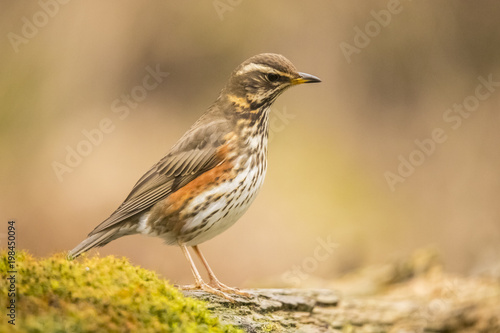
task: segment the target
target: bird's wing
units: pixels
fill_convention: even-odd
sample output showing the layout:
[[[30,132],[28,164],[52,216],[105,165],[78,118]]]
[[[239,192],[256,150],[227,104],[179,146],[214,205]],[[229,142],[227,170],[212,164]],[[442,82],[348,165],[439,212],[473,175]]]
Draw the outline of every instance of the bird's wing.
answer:
[[[219,120],[202,125],[196,123],[172,148],[169,153],[140,178],[128,196],[115,212],[92,231],[89,236],[122,223],[127,219],[149,208],[203,173],[224,162],[223,158],[217,154],[218,148],[224,144],[224,137],[229,131],[225,121]]]

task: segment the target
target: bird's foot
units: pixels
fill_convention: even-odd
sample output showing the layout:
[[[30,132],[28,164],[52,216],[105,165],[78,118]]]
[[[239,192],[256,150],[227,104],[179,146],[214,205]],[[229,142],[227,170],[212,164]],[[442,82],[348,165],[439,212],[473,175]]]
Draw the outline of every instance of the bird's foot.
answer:
[[[210,283],[210,286],[225,293],[231,294],[235,294],[247,297],[252,297],[252,295],[246,292],[244,292],[237,288],[230,287],[222,283],[216,279],[212,279]]]
[[[206,292],[220,296],[234,303],[236,300],[232,297],[228,295],[223,291],[208,284],[203,281],[200,282],[193,285],[176,286],[180,289],[183,290],[202,290]]]

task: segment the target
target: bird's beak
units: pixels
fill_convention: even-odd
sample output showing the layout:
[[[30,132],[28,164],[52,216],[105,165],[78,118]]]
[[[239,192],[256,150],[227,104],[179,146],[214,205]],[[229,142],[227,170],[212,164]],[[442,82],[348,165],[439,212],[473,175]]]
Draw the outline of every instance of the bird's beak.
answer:
[[[300,77],[291,80],[291,84],[294,85],[296,85],[306,83],[310,83],[321,82],[321,81],[318,77],[305,73],[298,72],[299,76]]]

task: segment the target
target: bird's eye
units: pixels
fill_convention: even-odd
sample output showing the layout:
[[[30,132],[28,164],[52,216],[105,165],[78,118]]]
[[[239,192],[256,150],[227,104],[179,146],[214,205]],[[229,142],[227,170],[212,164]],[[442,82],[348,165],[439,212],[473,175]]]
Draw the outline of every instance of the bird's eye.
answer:
[[[274,73],[268,73],[266,76],[267,80],[271,81],[269,82],[274,82],[278,81],[279,77],[279,75]]]

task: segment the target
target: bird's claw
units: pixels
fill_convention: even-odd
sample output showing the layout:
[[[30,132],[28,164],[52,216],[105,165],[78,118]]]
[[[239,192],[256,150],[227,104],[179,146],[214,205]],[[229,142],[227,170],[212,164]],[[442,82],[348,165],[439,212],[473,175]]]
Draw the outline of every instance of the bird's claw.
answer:
[[[228,294],[234,294],[247,297],[251,297],[252,295],[248,293],[242,291],[236,288],[229,287],[223,284],[218,281],[211,281],[210,285],[203,281],[195,284],[188,285],[178,286],[177,287],[182,290],[202,290],[206,292],[220,296],[234,303],[236,300]]]

